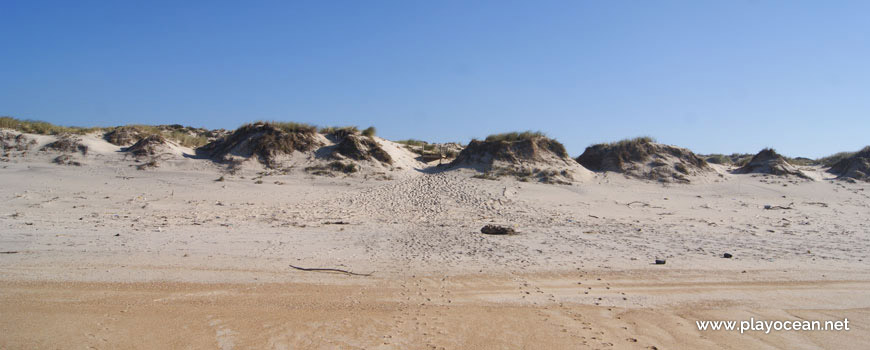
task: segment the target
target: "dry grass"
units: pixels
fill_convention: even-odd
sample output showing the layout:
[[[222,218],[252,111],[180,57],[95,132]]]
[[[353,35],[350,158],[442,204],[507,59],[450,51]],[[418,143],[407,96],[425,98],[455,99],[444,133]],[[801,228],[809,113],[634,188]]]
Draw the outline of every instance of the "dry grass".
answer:
[[[402,144],[408,146],[415,146],[422,147],[428,144],[428,142],[414,139],[406,139],[408,140],[404,140],[394,141],[397,143]]]
[[[490,135],[484,140],[489,142],[502,141],[511,142],[536,139],[539,138],[543,138],[547,137],[545,133],[538,131],[525,131],[521,132],[512,132],[497,134]]]
[[[359,134],[359,129],[355,126],[346,126],[340,127],[334,126],[332,127],[322,127],[317,131],[322,134],[334,136],[335,138],[342,139],[350,135]]]
[[[724,165],[731,165],[742,166],[748,163],[754,155],[752,154],[738,153],[734,153],[729,155],[717,154],[712,154],[700,156],[710,163]]]
[[[179,131],[173,131],[166,133],[166,132],[162,135],[170,140],[172,140],[176,142],[180,145],[185,147],[194,148],[200,147],[208,143],[208,138],[204,136],[191,135],[187,133]]]
[[[300,132],[303,133],[312,133],[317,132],[317,127],[309,124],[303,123],[293,122],[271,121],[258,121],[257,123],[269,124],[277,129],[290,133]],[[247,124],[241,127],[244,127],[252,124]]]
[[[122,127],[72,127],[60,126],[41,121],[23,120],[10,117],[0,117],[0,128],[15,130],[24,133],[47,135],[74,134],[83,135],[96,132],[107,133]],[[144,136],[155,135],[160,135],[181,145],[187,147],[195,148],[204,145],[208,142],[207,138],[203,136],[192,135],[184,131],[183,127],[178,129],[166,130],[157,126],[145,125],[129,125],[125,127],[137,129]]]
[[[641,144],[655,143],[657,142],[655,138],[648,136],[641,136],[629,139],[624,139],[616,142],[608,143],[608,145],[615,147],[624,148],[635,147]]]
[[[571,184],[563,179],[570,179],[571,175],[565,170],[559,171],[553,169],[525,168],[518,168],[498,167],[485,172],[473,175],[472,178],[490,180],[497,180],[502,177],[513,177],[522,182],[530,182],[535,181],[547,184]]]
[[[785,157],[784,155],[784,157],[788,163],[799,166],[806,166],[815,165],[816,161],[815,160],[803,157]]]
[[[5,116],[0,118],[0,129],[10,129],[25,133],[45,135],[55,135],[67,133],[83,135],[88,133],[104,131],[104,128],[94,127],[89,128],[79,127],[68,127],[55,125],[44,121],[22,120],[15,118]]]
[[[171,128],[147,125],[134,124],[136,125],[130,125],[112,128],[108,130],[110,132],[119,128],[129,128],[138,131],[143,139],[144,138],[153,135],[159,135],[182,146],[192,148],[200,147],[208,143],[208,138],[201,135],[193,135],[183,127],[179,128]]]
[[[339,161],[334,161],[324,165],[320,165],[307,167],[303,170],[311,174],[316,175],[335,176],[333,172],[341,172],[347,174],[358,172],[359,168],[356,164],[352,163],[346,163]]]
[[[839,162],[843,160],[853,156],[859,152],[839,152],[832,155],[816,159],[815,163],[823,166],[830,167]],[[870,146],[863,148],[862,152],[863,151],[870,150]]]
[[[361,132],[363,136],[370,137],[370,138],[376,135],[376,128],[373,126],[371,126],[365,129]]]
[[[436,152],[437,145],[428,143],[429,142],[413,139],[406,140],[400,140],[395,142],[405,146],[405,148],[414,153],[422,156],[439,154],[441,153]],[[452,152],[454,157],[455,157],[455,152]]]

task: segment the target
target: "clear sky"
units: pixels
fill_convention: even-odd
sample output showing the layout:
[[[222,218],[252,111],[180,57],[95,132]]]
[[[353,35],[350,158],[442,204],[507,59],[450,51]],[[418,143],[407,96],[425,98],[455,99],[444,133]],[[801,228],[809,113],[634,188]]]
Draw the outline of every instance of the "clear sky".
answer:
[[[702,153],[755,152],[768,145],[787,155],[815,157],[870,145],[870,1],[503,1],[164,1],[4,1],[0,1],[0,115],[79,126],[175,123],[213,128],[233,128],[252,120],[292,120],[322,125],[375,125],[383,138],[466,142],[472,138],[512,130],[541,130],[563,142],[574,157],[592,143],[646,135]]]

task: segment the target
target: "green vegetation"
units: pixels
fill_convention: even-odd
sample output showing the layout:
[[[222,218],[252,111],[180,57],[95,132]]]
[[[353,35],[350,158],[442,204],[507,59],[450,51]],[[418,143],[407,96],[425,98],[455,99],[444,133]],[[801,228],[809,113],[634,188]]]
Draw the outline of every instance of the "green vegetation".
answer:
[[[558,171],[551,169],[548,170],[536,168],[532,169],[528,168],[515,168],[498,167],[485,172],[473,175],[472,178],[488,180],[497,180],[501,177],[515,177],[518,181],[525,182],[530,182],[534,180],[547,184],[569,184],[571,183],[562,179],[568,179],[572,178],[566,170]]]
[[[396,141],[396,143],[403,144],[405,148],[416,154],[421,155],[433,154],[436,147],[436,144],[429,144],[428,142],[414,139],[404,140]]]
[[[48,135],[72,134],[83,135],[96,132],[101,133],[107,133],[123,127],[68,127],[55,125],[47,122],[27,120],[22,120],[10,117],[0,117],[0,128],[5,129],[10,129],[25,133]],[[146,125],[130,125],[125,127],[134,129],[140,133],[143,138],[150,135],[158,134],[183,146],[193,148],[201,146],[207,143],[208,139],[204,136],[192,135],[184,127],[176,128],[162,127]]]
[[[297,132],[302,133],[313,133],[317,131],[317,127],[309,124],[294,122],[270,121],[258,121],[257,123],[269,124],[277,129],[284,131],[284,132],[293,133]],[[250,125],[249,123],[244,126]]]
[[[344,126],[342,127],[334,126],[331,127],[323,127],[319,128],[318,132],[322,134],[329,135],[335,135],[339,137],[343,137],[352,134],[356,134],[360,132],[356,126]]]
[[[335,171],[340,171],[344,173],[353,173],[359,171],[359,169],[357,165],[353,163],[343,163],[339,161],[334,161],[328,164],[329,168]]]
[[[648,136],[642,136],[629,139],[624,139],[616,142],[608,143],[608,145],[618,147],[622,147],[635,146],[641,144],[655,143],[656,139],[652,137]]]
[[[521,132],[512,132],[497,134],[490,135],[484,140],[490,142],[500,141],[511,142],[520,141],[546,137],[545,133],[538,131],[525,131]]]
[[[202,146],[208,143],[208,138],[204,136],[193,135],[180,131],[172,131],[170,132],[164,132],[163,136],[168,139],[176,142],[180,145],[186,147],[193,148],[197,148]]]
[[[111,128],[113,129],[124,128],[124,127],[136,130],[137,131],[146,135],[162,134],[162,130],[157,126],[138,124],[131,124],[123,127]]]
[[[815,161],[815,163],[828,167],[830,167],[842,160],[852,156],[859,152],[839,152],[832,155],[820,158]],[[867,150],[869,147],[867,147],[863,150]]]
[[[808,158],[802,157],[796,157],[794,158],[790,157],[786,157],[784,156],[787,162],[793,165],[802,166],[809,166],[817,164],[816,161]]]
[[[22,120],[6,116],[4,117],[0,117],[0,129],[10,129],[25,133],[48,135],[56,135],[66,133],[79,134],[81,135],[96,132],[104,131],[104,128],[93,127],[89,128],[79,127],[68,127],[55,125],[44,121]]]
[[[181,128],[173,128],[165,126],[137,125],[127,125],[127,126],[108,128],[104,129],[107,134],[123,128],[137,132],[140,139],[153,135],[159,135],[164,137],[165,139],[173,141],[182,146],[192,148],[196,148],[204,145],[208,143],[208,138],[204,136],[196,134],[192,134],[189,128],[179,127]]]
[[[362,135],[368,137],[372,137],[376,135],[376,129],[374,126],[370,126],[362,131]]]
[[[701,155],[702,158],[705,158],[705,162],[706,161],[710,163],[723,165],[732,164],[732,159],[729,157],[725,155],[721,154],[711,154],[709,155]]]
[[[402,144],[408,146],[415,146],[422,147],[428,144],[428,142],[414,139],[406,139],[408,140],[404,140],[394,141],[397,143]]]
[[[344,163],[340,161],[333,161],[324,166],[320,165],[307,167],[304,170],[309,173],[315,175],[320,175],[333,176],[335,171],[340,172],[347,174],[354,173],[359,171],[359,167],[353,163]]]
[[[714,154],[700,156],[710,163],[724,165],[732,165],[742,166],[749,162],[754,155],[748,154],[744,154],[734,153],[730,155]]]

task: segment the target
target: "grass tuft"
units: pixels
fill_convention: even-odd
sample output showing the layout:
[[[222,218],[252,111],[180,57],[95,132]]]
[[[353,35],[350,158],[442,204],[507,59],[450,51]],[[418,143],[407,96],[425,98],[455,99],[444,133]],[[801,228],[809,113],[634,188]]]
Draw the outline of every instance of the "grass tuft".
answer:
[[[615,142],[609,143],[609,145],[617,147],[622,147],[635,146],[641,144],[656,143],[656,139],[652,137],[648,136],[642,136],[629,139],[625,139]]]
[[[268,124],[280,130],[290,133],[298,132],[305,133],[313,133],[317,131],[317,127],[309,124],[296,122],[276,121],[259,121],[253,124],[259,123],[264,124]]]
[[[700,156],[706,161],[710,163],[722,165],[733,165],[742,166],[749,162],[754,155],[750,154],[740,153],[732,153],[731,155],[717,154],[712,154]]]
[[[822,165],[826,167],[830,167],[839,162],[843,160],[853,156],[859,152],[839,152],[825,157],[817,158],[814,163]],[[870,147],[863,149],[866,150]]]
[[[376,129],[374,126],[370,126],[362,131],[362,135],[370,138],[376,135]]]
[[[402,144],[408,146],[417,146],[422,147],[428,144],[428,142],[414,139],[406,139],[408,140],[404,140],[394,141],[397,143]]]
[[[500,141],[511,142],[529,140],[546,137],[545,133],[538,131],[525,131],[521,132],[510,132],[490,135],[484,140],[490,142]]]
[[[354,135],[359,133],[359,129],[355,126],[350,126],[338,127],[334,126],[332,127],[323,127],[318,130],[319,133],[326,135],[331,135],[339,139],[342,139],[350,135]]]
[[[94,132],[104,131],[104,128],[94,127],[87,128],[81,127],[70,127],[60,126],[43,121],[23,120],[11,117],[5,116],[0,118],[0,129],[10,129],[25,133],[45,135],[55,135],[67,133],[82,135]]]

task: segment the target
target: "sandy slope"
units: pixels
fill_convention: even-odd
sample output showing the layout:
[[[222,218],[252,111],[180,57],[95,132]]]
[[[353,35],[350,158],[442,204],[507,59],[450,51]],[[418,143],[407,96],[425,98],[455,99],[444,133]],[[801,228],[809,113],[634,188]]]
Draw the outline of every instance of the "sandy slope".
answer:
[[[469,170],[442,172],[423,170],[409,158],[389,177],[313,177],[301,171],[261,177],[252,166],[217,182],[223,168],[210,162],[178,155],[154,170],[138,171],[131,159],[99,140],[87,139],[91,148],[82,167],[50,165],[52,154],[37,152],[0,163],[0,252],[0,306],[0,348],[51,348],[404,349],[721,348],[854,348],[870,342],[870,268],[870,200],[866,185],[826,180],[826,174],[810,169],[815,182],[722,173],[688,185],[661,185],[610,174],[597,175],[569,186],[473,179]],[[749,319],[850,319],[855,328],[848,332],[745,334],[698,332],[693,321],[701,319]],[[363,277],[296,271],[287,266],[334,267],[375,274]],[[511,225],[521,233],[513,236],[479,235],[480,227],[488,223]],[[667,258],[666,266],[650,265],[655,258]],[[733,259],[720,258],[725,251],[735,255]],[[766,210],[765,205],[793,208]]]

